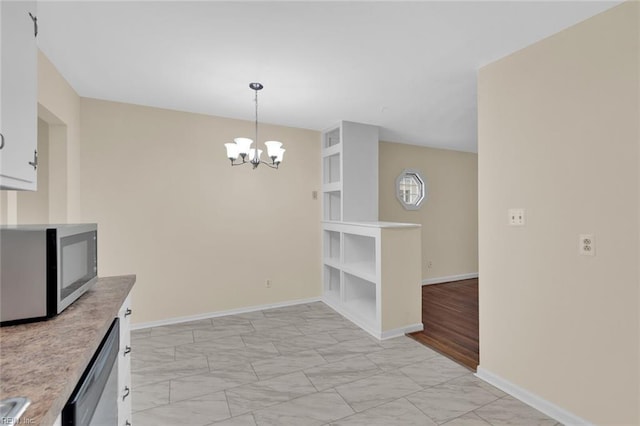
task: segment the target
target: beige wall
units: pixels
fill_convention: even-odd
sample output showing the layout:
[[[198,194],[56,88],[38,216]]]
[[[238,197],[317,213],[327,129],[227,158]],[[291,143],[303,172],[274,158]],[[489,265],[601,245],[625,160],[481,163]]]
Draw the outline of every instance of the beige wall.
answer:
[[[17,191],[0,190],[0,224],[10,224],[12,225],[17,224]]]
[[[422,279],[432,279],[478,272],[477,177],[477,154],[386,142],[379,142],[379,220],[422,224]],[[395,183],[399,173],[408,168],[420,170],[427,182],[428,197],[420,209],[416,211],[405,210],[396,197]],[[432,266],[428,267],[430,261]]]
[[[319,161],[308,160],[319,157],[319,133],[311,131],[265,125],[261,127],[262,137],[282,140],[288,149],[285,162],[280,170],[237,168],[228,165],[222,144],[239,135],[251,136],[253,125],[248,122],[80,98],[44,55],[39,54],[39,115],[48,125],[50,145],[49,158],[49,217],[51,222],[98,222],[100,228],[99,271],[102,276],[136,272],[139,281],[134,289],[135,323],[145,322],[320,296],[320,201],[312,200],[311,192],[318,189],[320,178]],[[1,210],[6,217],[8,206],[15,208],[16,201],[3,192]],[[273,281],[270,290],[265,287],[265,279]]]
[[[38,60],[38,113],[40,118],[49,124],[49,218],[52,223],[76,222],[81,220],[79,183],[81,179],[79,175],[80,159],[80,98],[43,53],[39,51]]]
[[[312,191],[320,189],[320,137],[319,132],[261,124],[261,138],[281,140],[287,149],[285,161],[278,172],[262,166],[253,171],[249,166],[231,167],[222,144],[238,136],[252,136],[253,122],[228,119],[82,98],[81,196],[83,220],[99,223],[99,269],[101,276],[134,273],[139,277],[133,293],[136,310],[134,321],[138,323],[320,296],[320,200],[312,200]],[[272,281],[271,289],[264,286],[267,279]]]
[[[639,318],[639,126],[639,76],[638,3],[625,3],[481,69],[478,88],[479,122],[480,325],[480,367],[501,377],[592,423],[607,425],[640,425]],[[578,234],[595,234],[596,256],[578,256]],[[526,227],[507,226],[508,207],[526,208]]]

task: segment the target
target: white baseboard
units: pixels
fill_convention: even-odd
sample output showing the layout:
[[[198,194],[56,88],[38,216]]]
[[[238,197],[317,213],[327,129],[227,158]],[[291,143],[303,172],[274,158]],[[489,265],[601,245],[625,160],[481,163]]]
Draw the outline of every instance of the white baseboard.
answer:
[[[476,376],[481,379],[494,386],[561,423],[567,425],[571,425],[592,426],[593,424],[542,398],[479,366],[478,365]]]
[[[379,340],[385,340],[404,335],[404,334],[423,330],[423,324],[419,323],[411,324],[403,327],[381,332],[369,322],[353,314],[347,310],[343,309],[340,305],[335,303],[331,298],[323,298],[322,301],[338,313],[374,337]]]
[[[229,310],[205,313],[189,316],[169,318],[169,319],[133,324],[131,325],[131,329],[135,330],[161,326],[217,317],[239,314],[253,312],[268,309],[283,307],[316,302],[322,301],[322,297],[316,297],[312,298],[304,299],[261,305],[253,306]]]
[[[408,333],[414,333],[412,332],[423,331],[424,327],[423,323],[417,323],[402,327],[391,330],[385,331],[384,330],[381,334],[380,340],[384,340],[402,336]]]
[[[446,276],[427,279],[422,279],[422,285],[427,285],[443,283],[448,282],[457,281],[469,279],[478,278],[479,274],[477,273],[472,273],[456,275]]]

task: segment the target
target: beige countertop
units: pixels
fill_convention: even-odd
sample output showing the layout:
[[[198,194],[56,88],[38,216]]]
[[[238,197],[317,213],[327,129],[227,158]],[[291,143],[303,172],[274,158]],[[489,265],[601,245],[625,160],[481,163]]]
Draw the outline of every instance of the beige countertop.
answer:
[[[135,275],[126,275],[99,279],[92,289],[86,293],[59,315],[50,320],[0,328],[0,399],[12,397],[27,397],[32,401],[20,420],[29,424],[52,425],[66,403],[81,376],[135,282]]]

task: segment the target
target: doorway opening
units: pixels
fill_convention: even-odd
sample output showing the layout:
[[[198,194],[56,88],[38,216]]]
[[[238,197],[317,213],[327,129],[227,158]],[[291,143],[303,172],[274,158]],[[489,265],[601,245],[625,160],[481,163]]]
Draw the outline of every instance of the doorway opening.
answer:
[[[422,286],[422,319],[424,331],[412,333],[409,336],[456,361],[476,372],[479,361],[479,339],[478,278]]]

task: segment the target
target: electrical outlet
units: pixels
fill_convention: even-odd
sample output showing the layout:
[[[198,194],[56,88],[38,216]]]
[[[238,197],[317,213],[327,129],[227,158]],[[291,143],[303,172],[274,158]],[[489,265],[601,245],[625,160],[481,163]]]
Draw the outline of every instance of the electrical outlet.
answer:
[[[318,198],[318,191],[314,191],[316,190],[312,191],[312,198],[313,200],[317,200]]]
[[[521,208],[512,208],[508,210],[508,224],[511,226],[525,226],[525,210]]]
[[[580,255],[589,256],[595,256],[595,240],[593,234],[580,234],[578,240],[578,251]]]
[[[267,288],[271,288],[271,282],[270,280],[266,280],[265,287]]]
[[[431,269],[433,265],[432,261],[428,261],[427,264],[427,268],[430,269]]]

